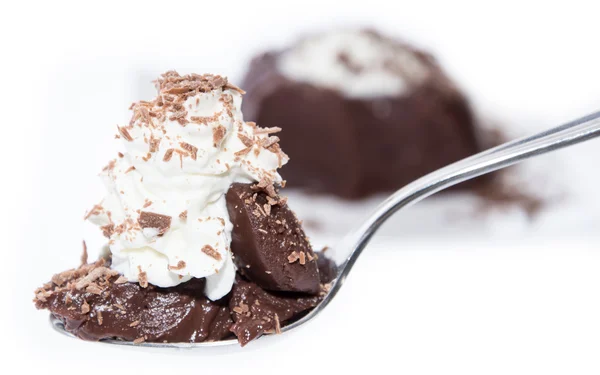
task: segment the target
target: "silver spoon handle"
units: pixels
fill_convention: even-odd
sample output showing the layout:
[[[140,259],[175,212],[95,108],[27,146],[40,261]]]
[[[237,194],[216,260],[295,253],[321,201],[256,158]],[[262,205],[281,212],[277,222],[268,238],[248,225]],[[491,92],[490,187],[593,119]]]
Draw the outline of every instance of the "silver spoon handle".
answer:
[[[431,173],[407,185],[396,192],[382,203],[353,236],[344,240],[345,250],[352,247],[353,251],[342,265],[338,277],[338,281],[334,287],[339,288],[359,256],[369,241],[384,222],[400,209],[411,205],[435,193],[459,183],[496,170],[501,169],[539,155],[582,142],[600,136],[600,111],[590,115],[532,136],[512,141],[462,160]]]

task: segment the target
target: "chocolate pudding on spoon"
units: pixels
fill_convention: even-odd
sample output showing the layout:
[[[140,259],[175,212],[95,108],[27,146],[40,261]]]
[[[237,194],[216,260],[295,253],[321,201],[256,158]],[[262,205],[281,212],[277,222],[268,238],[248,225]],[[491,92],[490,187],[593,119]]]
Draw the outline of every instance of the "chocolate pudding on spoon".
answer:
[[[266,332],[278,332],[286,321],[317,304],[326,288],[320,279],[317,264],[318,255],[314,253],[298,221],[279,192],[285,183],[276,171],[289,160],[279,145],[278,128],[262,128],[251,122],[244,122],[241,107],[243,91],[218,75],[182,75],[168,71],[157,80],[158,95],[152,102],[140,101],[131,106],[133,115],[128,125],[118,127],[117,137],[125,149],[102,170],[101,177],[107,189],[106,197],[86,214],[86,219],[97,225],[106,238],[111,256],[53,276],[52,280],[36,291],[35,306],[47,309],[64,324],[66,330],[83,339],[91,340],[114,339],[132,342],[197,342],[220,340],[236,335],[242,345]]]

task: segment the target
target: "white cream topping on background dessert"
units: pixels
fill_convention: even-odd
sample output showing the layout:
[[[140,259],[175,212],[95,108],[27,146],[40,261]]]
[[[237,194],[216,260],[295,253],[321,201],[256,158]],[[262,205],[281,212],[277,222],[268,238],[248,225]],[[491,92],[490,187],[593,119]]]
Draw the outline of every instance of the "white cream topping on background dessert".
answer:
[[[230,291],[236,275],[230,248],[232,226],[226,209],[225,194],[233,182],[269,184],[282,181],[276,170],[287,162],[287,157],[279,147],[277,137],[270,135],[279,129],[262,129],[251,123],[244,122],[241,107],[242,96],[241,91],[219,76],[180,76],[174,72],[168,72],[158,81],[159,95],[153,102],[138,102],[132,106],[134,114],[130,125],[119,128],[119,137],[126,149],[100,173],[108,192],[105,198],[87,214],[88,219],[100,227],[108,238],[112,259],[112,268],[124,275],[130,281],[139,281],[142,286],[148,283],[162,287],[174,286],[193,277],[207,279],[205,294],[212,300],[219,299]]]
[[[418,84],[428,77],[429,69],[415,55],[414,51],[395,41],[373,33],[362,30],[342,30],[318,35],[303,40],[289,50],[282,53],[278,60],[278,70],[290,79],[336,90],[351,98],[362,98],[403,95],[409,90],[411,84]]]

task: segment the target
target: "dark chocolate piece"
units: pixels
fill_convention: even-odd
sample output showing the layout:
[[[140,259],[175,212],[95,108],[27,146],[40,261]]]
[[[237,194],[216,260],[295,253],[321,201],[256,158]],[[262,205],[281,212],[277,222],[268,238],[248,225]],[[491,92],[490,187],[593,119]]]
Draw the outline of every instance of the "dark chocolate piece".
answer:
[[[393,191],[430,172],[483,150],[476,123],[467,99],[450,80],[431,56],[404,44],[387,39],[386,41],[414,56],[429,72],[424,82],[412,83],[406,94],[371,98],[349,98],[334,90],[289,79],[278,71],[277,64],[281,52],[266,53],[255,58],[251,63],[243,85],[247,91],[243,104],[244,117],[267,127],[277,126],[283,128],[281,146],[293,161],[282,168],[281,175],[293,186],[306,188],[311,191],[334,194],[347,198],[358,198],[379,192]],[[480,184],[490,177],[485,177],[461,184],[463,188]]]
[[[226,196],[227,206],[230,218],[233,225],[231,249],[234,255],[234,261],[240,273],[257,284],[264,289],[276,291],[301,292],[315,294],[319,293],[319,277],[316,259],[304,232],[297,218],[285,203],[280,202],[273,205],[268,202],[275,202],[265,192],[252,190],[251,185],[236,183],[231,186]],[[269,206],[266,210],[265,205]]]
[[[302,296],[286,293],[268,292],[262,289],[255,284],[239,279],[234,286],[229,306],[235,322],[230,329],[237,337],[242,346],[267,332],[278,333],[284,321],[288,320],[302,312],[316,306],[320,301],[320,297]]]

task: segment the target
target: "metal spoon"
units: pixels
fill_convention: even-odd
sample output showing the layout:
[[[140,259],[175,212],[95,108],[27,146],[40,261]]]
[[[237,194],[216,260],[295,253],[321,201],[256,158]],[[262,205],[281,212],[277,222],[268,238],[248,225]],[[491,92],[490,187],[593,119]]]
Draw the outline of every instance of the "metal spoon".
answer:
[[[337,277],[323,301],[305,316],[281,329],[282,333],[295,329],[316,317],[333,299],[341,287],[356,261],[372,237],[384,222],[400,209],[411,205],[435,193],[459,183],[499,169],[507,167],[533,157],[595,138],[600,136],[600,111],[532,136],[507,143],[459,161],[429,174],[405,186],[386,199],[362,225],[358,230],[352,232],[342,240],[336,249],[351,249],[350,255],[339,267]],[[105,340],[102,342],[121,345],[131,345],[153,347],[200,347],[234,345],[239,344],[236,339],[214,342],[190,343],[145,343],[137,344],[116,340]],[[60,321],[51,319],[54,328],[60,332],[70,336]]]

